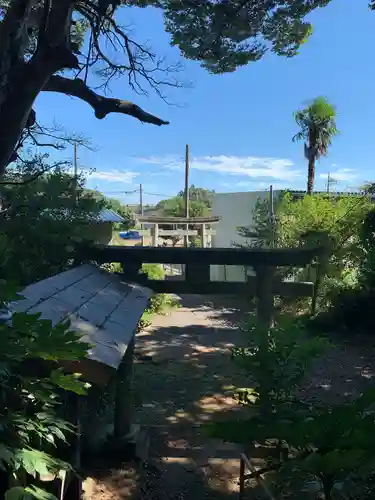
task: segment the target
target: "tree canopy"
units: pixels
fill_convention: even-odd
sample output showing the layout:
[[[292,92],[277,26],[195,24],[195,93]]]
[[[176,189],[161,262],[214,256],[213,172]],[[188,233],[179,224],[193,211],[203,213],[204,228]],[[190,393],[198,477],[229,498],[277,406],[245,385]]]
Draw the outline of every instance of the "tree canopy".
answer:
[[[200,217],[209,215],[212,204],[212,200],[214,193],[214,191],[201,188],[191,185],[189,189],[189,213],[190,217]],[[176,196],[165,200],[161,200],[157,205],[156,208],[164,213],[165,216],[180,217],[185,217],[185,204],[184,191],[180,191]]]
[[[98,191],[86,188],[86,178],[82,175],[78,176],[77,183],[64,167],[49,169],[45,158],[42,169],[40,158],[36,158],[35,162],[31,161],[26,164],[19,162],[8,169],[0,184],[0,258],[2,262],[0,277],[13,279],[24,285],[44,278],[64,270],[69,263],[74,248],[85,240],[90,241],[96,239],[97,229],[93,219],[103,208],[109,208],[117,212],[125,219],[124,223],[118,225],[118,229],[128,229],[134,226],[134,214],[131,209],[116,199],[108,198]]]
[[[106,96],[104,92],[114,77],[125,76],[130,89],[137,92],[147,92],[147,85],[163,96],[163,88],[180,85],[174,74],[178,67],[164,65],[163,54],[156,55],[151,47],[134,38],[130,28],[119,24],[117,14],[120,9],[153,7],[163,12],[166,30],[170,37],[171,45],[178,47],[185,58],[199,61],[210,73],[222,73],[234,71],[238,67],[260,59],[267,50],[289,57],[294,56],[313,30],[306,18],[313,10],[328,5],[329,0],[185,0],[0,0],[0,174],[15,157],[15,152],[22,144],[25,129],[35,128],[37,116],[32,106],[40,92],[56,92],[80,99],[93,108],[96,118],[101,119],[114,112],[131,116],[143,122],[164,126],[168,122],[140,108],[137,104],[127,100]],[[102,80],[101,89],[97,82],[98,77]]]
[[[194,201],[195,202],[201,202],[205,204],[208,208],[211,208],[212,204],[212,200],[215,193],[215,192],[216,191],[203,188],[196,187],[193,183],[189,188],[189,198],[190,202]],[[182,189],[178,194],[178,196],[184,196],[184,192]]]
[[[110,209],[114,211],[123,217],[125,223],[115,223],[114,227],[118,229],[127,230],[133,228],[136,222],[134,211],[128,206],[120,202],[118,199],[107,197],[99,191],[90,189],[85,189],[84,192],[85,194],[101,203],[104,208]]]
[[[92,196],[84,191],[85,179],[80,176],[76,187],[74,178],[62,169],[57,168],[35,179],[35,171],[39,173],[40,165],[31,162],[27,165],[19,164],[9,169],[0,184],[0,197],[1,201],[0,220],[1,235],[0,240],[1,278],[9,278],[23,285],[36,281],[60,272],[67,267],[74,247],[90,237],[90,229],[92,225],[92,217],[104,207],[103,201]]]

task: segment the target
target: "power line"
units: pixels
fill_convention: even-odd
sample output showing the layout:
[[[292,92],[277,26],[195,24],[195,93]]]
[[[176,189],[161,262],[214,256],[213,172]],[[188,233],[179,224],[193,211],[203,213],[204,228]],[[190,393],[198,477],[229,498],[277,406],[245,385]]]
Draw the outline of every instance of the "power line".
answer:
[[[131,191],[100,191],[103,192],[105,194],[124,194],[128,195],[129,194],[133,194],[139,192],[139,188]]]
[[[136,193],[140,192],[140,188],[138,188],[131,191],[119,191],[121,190],[116,191],[112,191],[100,190],[105,194],[123,194],[127,195]],[[174,196],[171,194],[161,193],[157,193],[147,192],[143,191],[143,194],[153,196],[159,196],[168,198]]]
[[[154,196],[158,196],[167,197],[167,198],[172,196],[174,195],[168,194],[152,193],[148,192],[144,192],[144,194]]]

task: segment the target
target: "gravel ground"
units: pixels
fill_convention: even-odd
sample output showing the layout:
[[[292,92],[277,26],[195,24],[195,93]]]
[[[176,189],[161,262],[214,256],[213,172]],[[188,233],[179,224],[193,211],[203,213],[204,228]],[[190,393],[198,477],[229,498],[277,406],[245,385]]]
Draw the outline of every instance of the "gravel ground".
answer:
[[[142,500],[198,500],[203,499],[230,500],[238,496],[239,454],[241,449],[208,438],[202,430],[202,424],[214,418],[223,418],[229,412],[238,411],[232,397],[233,385],[240,385],[245,382],[234,374],[230,354],[231,346],[246,345],[246,338],[235,326],[243,317],[240,311],[245,310],[244,306],[231,298],[209,299],[198,296],[184,296],[181,301],[182,307],[168,315],[155,317],[152,326],[137,335],[137,359],[135,365],[135,394],[138,405],[135,420],[150,429],[152,467],[138,474],[132,467],[124,466],[108,473],[106,477],[92,481],[90,499],[97,500],[118,500],[126,498],[138,498]],[[327,351],[316,363],[301,392],[305,399],[335,403],[354,396],[372,384],[375,347],[362,342],[356,345],[341,341]],[[133,486],[129,487],[129,477],[133,474]]]

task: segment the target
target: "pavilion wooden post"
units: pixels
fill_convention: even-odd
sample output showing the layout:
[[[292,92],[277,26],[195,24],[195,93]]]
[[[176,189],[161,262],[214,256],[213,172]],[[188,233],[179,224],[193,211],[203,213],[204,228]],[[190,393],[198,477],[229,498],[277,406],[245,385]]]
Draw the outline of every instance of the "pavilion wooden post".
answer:
[[[199,232],[200,236],[201,247],[204,248],[206,248],[207,244],[207,237],[206,224],[202,223],[204,224],[201,224]]]
[[[155,223],[152,230],[152,245],[153,247],[157,247],[158,245],[159,231],[159,227],[158,223]]]
[[[81,427],[82,397],[74,393],[70,393],[68,396],[68,406],[71,412],[71,416],[70,420],[75,428],[71,443],[71,448],[73,452],[72,463],[75,472],[72,476],[67,484],[65,484],[65,478],[61,480],[61,488],[60,497],[64,498],[67,492],[70,499],[75,500],[80,500],[82,497],[82,479],[76,472],[80,473],[81,467],[81,434],[82,430]]]
[[[185,218],[188,219],[189,217],[189,162],[190,164],[189,155],[189,146],[187,143],[185,153],[185,189],[184,193],[185,205]],[[187,222],[186,225],[186,233],[184,237],[184,245],[187,249],[189,246],[189,236],[188,232],[189,228],[189,224]]]
[[[115,442],[120,443],[129,436],[131,430],[132,408],[132,383],[135,336],[133,338],[129,344],[123,359],[118,370],[116,384],[114,419],[114,434]]]

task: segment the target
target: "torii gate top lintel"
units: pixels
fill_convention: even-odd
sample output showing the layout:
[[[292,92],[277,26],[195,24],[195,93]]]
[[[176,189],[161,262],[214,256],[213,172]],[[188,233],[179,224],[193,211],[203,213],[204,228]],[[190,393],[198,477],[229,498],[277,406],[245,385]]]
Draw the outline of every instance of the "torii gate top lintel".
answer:
[[[148,216],[138,216],[137,219],[139,223],[160,224],[210,224],[217,223],[221,220],[219,216],[197,217],[170,217]]]

